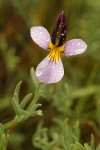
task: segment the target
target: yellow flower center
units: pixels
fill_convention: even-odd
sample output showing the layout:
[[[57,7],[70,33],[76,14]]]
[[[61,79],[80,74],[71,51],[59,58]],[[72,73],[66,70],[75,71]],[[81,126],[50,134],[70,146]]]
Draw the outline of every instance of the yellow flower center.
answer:
[[[61,52],[65,51],[64,50],[64,45],[60,46],[53,45],[51,41],[49,44],[50,53],[49,54],[50,61],[51,60],[56,62],[59,61]]]

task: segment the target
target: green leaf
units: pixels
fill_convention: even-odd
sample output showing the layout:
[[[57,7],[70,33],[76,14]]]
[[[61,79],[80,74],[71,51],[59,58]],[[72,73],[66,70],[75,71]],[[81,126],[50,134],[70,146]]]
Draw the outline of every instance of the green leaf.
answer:
[[[43,105],[39,104],[33,104],[35,105],[31,105],[33,106],[28,110],[30,113],[34,111],[39,107]]]
[[[19,93],[22,82],[21,80],[16,86],[14,94],[14,97],[17,103],[19,104]]]
[[[100,128],[100,99],[99,98],[100,96],[99,96],[97,101],[96,104],[96,118],[98,122]]]
[[[20,116],[19,109],[19,93],[22,82],[21,80],[16,86],[13,98],[12,97],[12,102],[15,112],[17,116]]]
[[[6,135],[4,133],[0,139],[0,150],[6,150],[7,145],[9,137],[9,135]]]
[[[12,101],[13,107],[17,116],[20,116],[19,110],[19,106],[18,103],[17,103],[15,98],[13,96]]]
[[[100,150],[100,144],[99,144],[96,149],[96,150]]]
[[[86,150],[80,143],[76,142],[75,144],[76,150]]]
[[[33,117],[37,115],[42,116],[43,115],[42,110],[38,110],[36,111],[31,113],[30,116]]]
[[[77,98],[82,97],[89,96],[95,93],[99,93],[100,91],[100,86],[96,85],[95,86],[93,85],[91,86],[90,86],[76,90],[73,94],[73,96],[72,94],[73,98]]]
[[[20,108],[23,109],[27,103],[30,98],[31,98],[32,94],[31,92],[30,94],[26,95],[23,100],[22,100],[20,104]]]
[[[95,146],[94,141],[94,137],[95,136],[91,135],[91,143],[90,143],[92,150],[95,150],[95,147],[94,144]]]
[[[89,147],[87,143],[84,144],[84,145],[86,149],[87,150],[92,150],[90,146]]]
[[[32,67],[30,70],[30,74],[34,85],[35,85],[36,88],[39,82],[36,77],[34,68]]]

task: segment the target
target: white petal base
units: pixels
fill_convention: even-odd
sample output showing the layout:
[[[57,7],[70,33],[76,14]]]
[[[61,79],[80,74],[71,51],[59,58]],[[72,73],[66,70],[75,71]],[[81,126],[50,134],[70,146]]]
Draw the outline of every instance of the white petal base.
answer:
[[[62,78],[64,74],[64,71],[62,62],[60,59],[58,62],[50,61],[49,57],[48,56],[37,66],[36,71],[36,76],[40,82],[42,82],[48,84],[55,83],[59,82]]]

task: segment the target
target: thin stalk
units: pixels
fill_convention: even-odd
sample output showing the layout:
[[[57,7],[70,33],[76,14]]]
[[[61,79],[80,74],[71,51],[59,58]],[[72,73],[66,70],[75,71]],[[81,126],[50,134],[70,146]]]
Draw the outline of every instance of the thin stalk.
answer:
[[[27,111],[31,110],[31,108],[32,108],[34,104],[36,104],[38,100],[41,95],[41,92],[44,86],[44,84],[40,83],[39,83],[37,87],[35,92],[35,96],[31,103],[27,109]]]
[[[4,124],[3,127],[4,131],[6,131],[13,127],[15,127],[18,122],[14,119],[15,120],[13,120],[9,122]]]

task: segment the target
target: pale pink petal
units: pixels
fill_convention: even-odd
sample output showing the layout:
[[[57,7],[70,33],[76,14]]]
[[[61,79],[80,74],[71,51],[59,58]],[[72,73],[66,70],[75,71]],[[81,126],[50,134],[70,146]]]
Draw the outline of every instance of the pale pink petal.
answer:
[[[55,83],[61,80],[64,74],[63,64],[62,63],[60,59],[58,62],[51,61],[48,56],[37,66],[36,71],[36,75],[39,81],[47,84],[54,83]]]
[[[43,28],[45,27],[39,26],[34,26],[36,27],[32,27],[30,30],[30,33],[32,38],[35,43],[41,47],[46,50],[48,49],[48,44],[49,44],[51,40],[50,35],[47,30],[48,29]]]
[[[66,41],[65,48],[64,55],[68,56],[81,54],[82,53],[86,50],[87,46],[85,42],[83,40],[79,39],[73,39],[71,40],[67,42]]]

